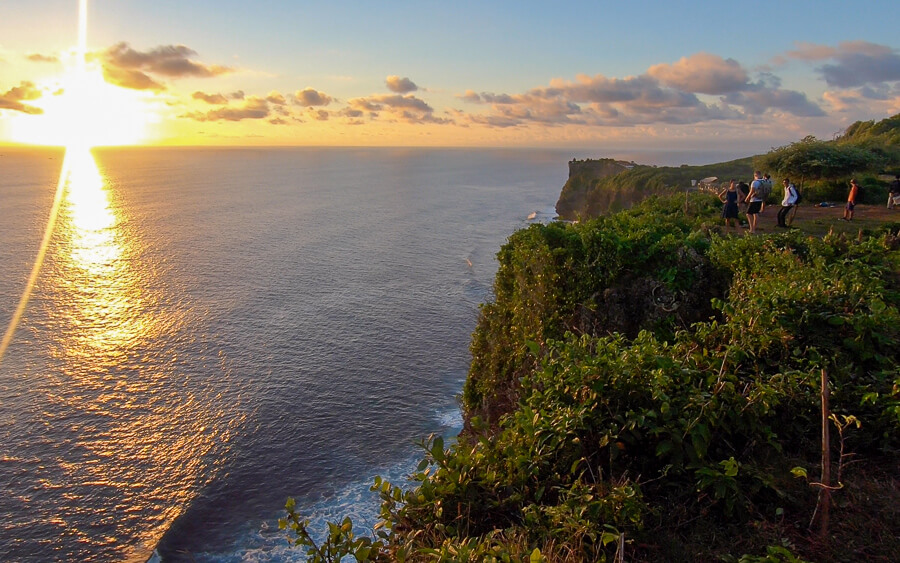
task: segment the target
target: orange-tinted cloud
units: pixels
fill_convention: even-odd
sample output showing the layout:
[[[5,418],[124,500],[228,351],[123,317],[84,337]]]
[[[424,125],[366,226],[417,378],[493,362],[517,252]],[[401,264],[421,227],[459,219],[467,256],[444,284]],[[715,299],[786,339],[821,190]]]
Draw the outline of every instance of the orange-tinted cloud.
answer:
[[[127,43],[121,42],[93,56],[99,58],[103,66],[105,76],[109,82],[126,88],[158,91],[166,88],[159,78],[176,79],[186,77],[214,77],[232,72],[232,68],[216,65],[205,65],[189,58],[197,53],[184,45],[162,46],[143,52],[132,49]]]
[[[651,66],[645,74],[623,78],[579,75],[574,81],[555,79],[546,87],[534,88],[522,94],[493,93],[468,90],[458,97],[466,102],[490,106],[490,111],[477,114],[455,113],[471,123],[497,127],[510,127],[532,123],[545,125],[630,126],[653,124],[687,124],[725,120],[745,120],[769,111],[779,111],[802,117],[825,115],[820,107],[800,92],[781,89],[779,78],[767,73],[760,74],[756,82],[751,82],[747,71],[735,61],[704,53],[699,53],[672,63]],[[699,98],[700,94],[708,96],[719,95],[717,102]]]
[[[283,106],[287,104],[287,100],[281,93],[276,91],[272,91],[266,96],[266,100],[270,103],[277,106]]]
[[[877,85],[900,81],[900,53],[897,49],[864,41],[840,42],[837,47],[804,43],[799,43],[796,49],[786,53],[786,57],[806,61],[829,61],[817,69],[830,87],[849,88]]]
[[[321,106],[327,106],[332,102],[332,98],[328,95],[311,88],[305,88],[305,89],[298,91],[294,94],[294,102],[304,107]]]
[[[218,105],[223,105],[228,103],[228,99],[224,95],[220,94],[209,94],[199,91],[197,91],[192,94],[193,99],[201,100],[209,104]]]
[[[35,100],[42,97],[42,93],[32,82],[26,81],[22,81],[19,86],[14,87],[0,95],[0,109],[10,110],[35,115],[44,113],[42,109],[22,102]]]
[[[418,90],[418,86],[408,78],[402,78],[396,75],[392,75],[387,77],[385,81],[386,85],[390,91],[400,94],[406,94]]]
[[[655,78],[665,85],[686,92],[691,92],[718,95],[736,91],[743,89],[748,81],[747,73],[737,61],[706,53],[698,53],[688,57],[684,57],[674,64],[658,64],[650,67],[646,73],[650,76]]]
[[[49,55],[45,55],[34,53],[26,56],[27,61],[42,63],[59,63],[60,61],[59,56]]]
[[[433,108],[425,101],[411,94],[404,95],[394,94],[381,94],[351,99],[349,103],[350,109],[360,112],[367,112],[371,119],[379,119],[384,113],[388,119],[393,119],[413,124],[429,123],[436,124],[450,124],[453,120],[435,117]]]
[[[270,116],[270,111],[268,103],[265,99],[250,96],[242,107],[224,107],[204,112],[191,112],[180,116],[202,122],[213,121],[240,121],[246,119],[264,119]]]

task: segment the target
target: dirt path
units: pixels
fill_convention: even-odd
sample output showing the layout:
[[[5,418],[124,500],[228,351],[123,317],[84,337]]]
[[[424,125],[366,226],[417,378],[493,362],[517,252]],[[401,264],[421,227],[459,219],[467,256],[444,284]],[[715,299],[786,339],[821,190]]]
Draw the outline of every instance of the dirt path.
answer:
[[[900,207],[890,210],[883,205],[857,205],[854,214],[854,219],[848,222],[840,220],[843,214],[843,205],[832,207],[822,207],[801,203],[794,218],[792,227],[817,236],[823,236],[831,230],[856,235],[860,229],[864,231],[880,228],[884,223],[900,222]],[[776,232],[783,232],[784,229],[777,227],[776,215],[781,205],[766,205],[765,209],[759,216],[757,227],[757,232],[766,234]],[[745,215],[741,214],[741,218],[746,225]],[[740,232],[747,232],[746,228],[740,228]]]

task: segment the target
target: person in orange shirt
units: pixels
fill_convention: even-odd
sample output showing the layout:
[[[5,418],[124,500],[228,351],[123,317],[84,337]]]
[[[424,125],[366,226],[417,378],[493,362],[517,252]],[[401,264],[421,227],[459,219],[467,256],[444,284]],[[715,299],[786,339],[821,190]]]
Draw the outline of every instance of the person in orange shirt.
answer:
[[[849,221],[852,220],[859,187],[855,179],[851,179],[850,184],[850,190],[843,216],[841,220]]]

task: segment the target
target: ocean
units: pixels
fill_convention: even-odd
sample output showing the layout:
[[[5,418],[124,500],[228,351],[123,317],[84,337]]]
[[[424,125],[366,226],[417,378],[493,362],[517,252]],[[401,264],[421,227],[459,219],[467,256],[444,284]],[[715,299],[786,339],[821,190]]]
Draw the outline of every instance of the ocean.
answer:
[[[567,151],[367,148],[213,149],[109,148],[70,158],[59,211],[33,291],[0,367],[0,561],[303,561],[276,525],[288,496],[320,526],[323,518],[350,515],[361,528],[375,524],[378,505],[368,488],[377,473],[402,483],[421,457],[417,443],[432,433],[453,437],[462,426],[457,401],[469,363],[468,347],[480,303],[490,300],[498,248],[515,229],[550,219],[572,156]],[[0,332],[12,319],[39,251],[65,157],[63,150],[0,148]]]

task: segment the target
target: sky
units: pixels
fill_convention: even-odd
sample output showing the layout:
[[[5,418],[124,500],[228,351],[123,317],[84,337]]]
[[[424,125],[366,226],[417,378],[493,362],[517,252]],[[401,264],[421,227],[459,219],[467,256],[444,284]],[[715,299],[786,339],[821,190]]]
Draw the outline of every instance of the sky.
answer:
[[[0,5],[0,143],[64,144],[81,134],[92,144],[230,145],[251,146],[414,146],[555,147],[594,151],[648,149],[732,151],[737,156],[755,154],[811,135],[828,140],[857,120],[879,120],[900,112],[900,1],[665,2],[432,0],[371,2],[280,0],[86,0],[85,66],[78,75],[79,0],[1,0]]]

